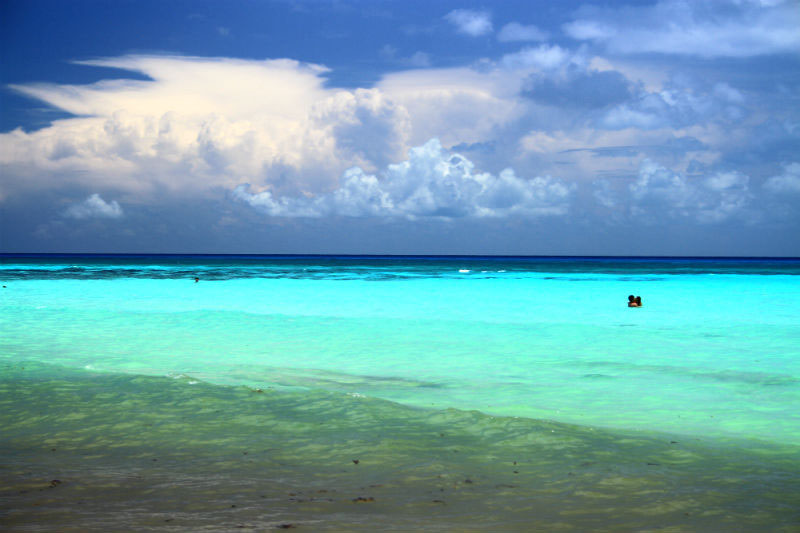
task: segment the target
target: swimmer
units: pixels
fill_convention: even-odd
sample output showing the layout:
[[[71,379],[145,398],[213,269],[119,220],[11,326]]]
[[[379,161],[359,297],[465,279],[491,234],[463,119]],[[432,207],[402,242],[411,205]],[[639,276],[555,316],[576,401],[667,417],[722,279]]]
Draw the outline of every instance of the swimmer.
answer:
[[[628,300],[628,307],[638,307],[639,305],[638,303],[637,305],[636,299],[634,295],[629,295]]]
[[[195,283],[199,282],[199,278],[197,277],[194,278]]]

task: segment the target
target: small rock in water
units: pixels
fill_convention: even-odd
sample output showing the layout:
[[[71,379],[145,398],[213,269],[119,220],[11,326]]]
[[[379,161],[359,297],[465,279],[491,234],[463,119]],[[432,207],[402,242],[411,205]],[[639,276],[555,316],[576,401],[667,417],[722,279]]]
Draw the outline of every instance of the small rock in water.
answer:
[[[354,502],[375,502],[374,497],[358,497],[352,500]]]
[[[353,459],[355,460],[352,460],[354,464],[359,464],[359,460],[357,459]]]

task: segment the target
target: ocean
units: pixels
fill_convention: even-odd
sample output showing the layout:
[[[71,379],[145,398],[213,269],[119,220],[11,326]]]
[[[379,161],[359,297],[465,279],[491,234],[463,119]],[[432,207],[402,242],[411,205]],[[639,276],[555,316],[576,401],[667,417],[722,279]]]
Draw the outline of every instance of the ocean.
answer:
[[[294,529],[312,531],[800,531],[800,259],[503,257],[83,255],[2,255],[0,267],[0,529],[8,531],[202,531]],[[641,295],[642,308],[627,308],[628,294]]]

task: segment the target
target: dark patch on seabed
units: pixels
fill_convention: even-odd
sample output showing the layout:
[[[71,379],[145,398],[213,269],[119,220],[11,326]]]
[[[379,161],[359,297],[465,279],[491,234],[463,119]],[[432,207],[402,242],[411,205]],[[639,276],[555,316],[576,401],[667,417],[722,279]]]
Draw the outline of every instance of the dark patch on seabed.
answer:
[[[219,386],[179,379],[93,373],[32,363],[0,367],[0,530],[9,531],[201,531],[294,529],[304,531],[799,531],[800,455],[796,446],[725,442],[695,436],[623,433],[543,421],[489,416],[478,412],[418,410],[384,401],[319,391],[291,392]]]

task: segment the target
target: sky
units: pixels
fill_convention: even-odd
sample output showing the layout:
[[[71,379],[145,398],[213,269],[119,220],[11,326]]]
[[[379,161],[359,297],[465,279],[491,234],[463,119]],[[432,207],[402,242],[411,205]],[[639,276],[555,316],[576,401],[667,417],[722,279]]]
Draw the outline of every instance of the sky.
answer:
[[[800,256],[800,0],[515,1],[383,0],[294,1],[4,0],[0,5],[0,252],[604,255]]]

